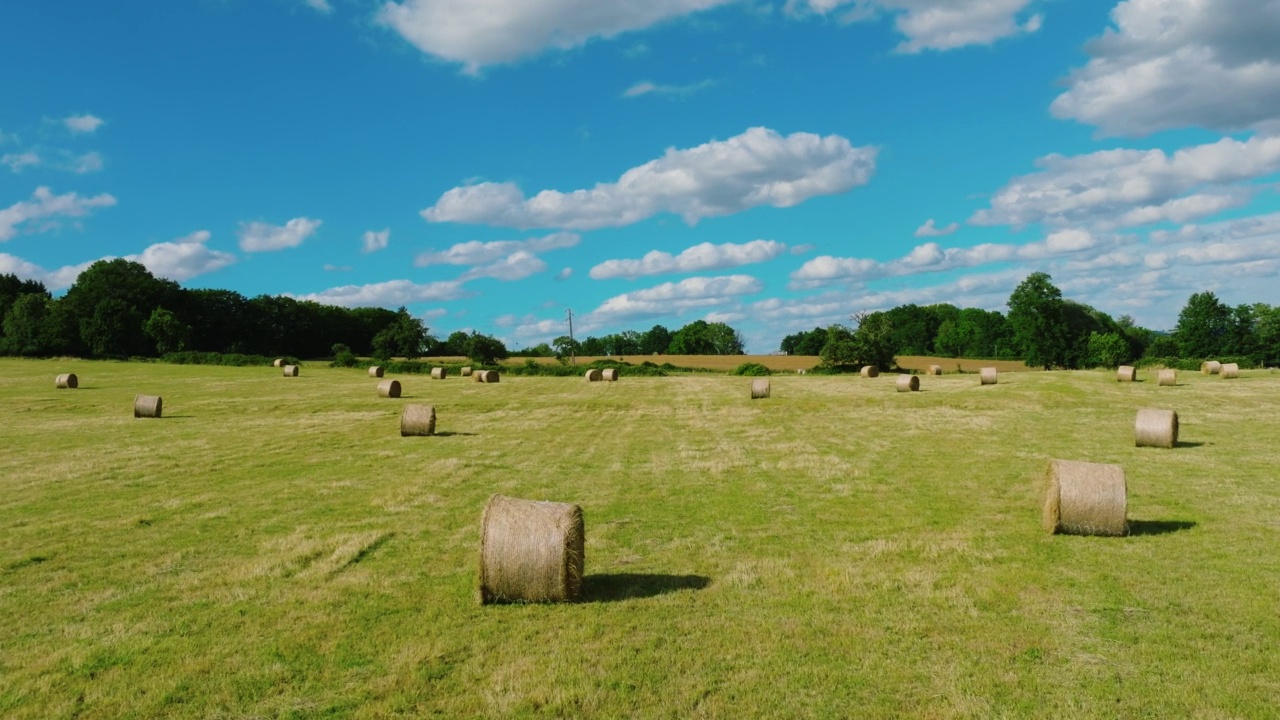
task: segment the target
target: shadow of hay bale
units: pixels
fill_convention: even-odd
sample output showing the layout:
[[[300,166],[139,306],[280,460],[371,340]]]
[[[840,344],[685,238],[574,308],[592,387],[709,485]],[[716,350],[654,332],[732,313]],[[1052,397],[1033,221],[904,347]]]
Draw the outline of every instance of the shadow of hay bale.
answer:
[[[631,599],[652,597],[684,590],[702,590],[710,584],[710,578],[698,575],[677,575],[634,573],[617,573],[615,574],[590,574],[583,577],[583,594],[580,602],[613,602]]]
[[[1128,532],[1129,536],[1159,535],[1173,533],[1191,529],[1197,526],[1197,522],[1184,520],[1130,520],[1128,524]]]

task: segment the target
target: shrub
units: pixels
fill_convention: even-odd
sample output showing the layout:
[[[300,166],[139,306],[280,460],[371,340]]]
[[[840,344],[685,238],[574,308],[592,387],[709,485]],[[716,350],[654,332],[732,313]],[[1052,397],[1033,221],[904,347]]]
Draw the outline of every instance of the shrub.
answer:
[[[739,376],[768,376],[772,374],[770,370],[762,364],[753,362],[747,362],[739,365],[729,373],[732,375]]]

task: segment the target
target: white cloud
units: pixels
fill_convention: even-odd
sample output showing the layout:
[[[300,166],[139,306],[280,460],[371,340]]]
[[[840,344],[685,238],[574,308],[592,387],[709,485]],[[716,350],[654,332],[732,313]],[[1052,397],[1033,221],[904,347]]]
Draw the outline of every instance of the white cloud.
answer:
[[[596,0],[435,0],[405,0],[382,4],[375,21],[392,29],[423,52],[440,59],[463,64],[467,72],[476,73],[483,66],[511,62],[538,54],[548,47],[566,49],[580,46],[593,38],[609,38],[628,31],[642,29],[664,21],[729,3],[734,0],[626,0],[622,2],[602,2]]]
[[[1280,0],[1125,0],[1110,12],[1114,25],[1087,46],[1090,62],[1070,75],[1068,90],[1052,102],[1052,114],[1095,125],[1108,134],[1144,135],[1164,129],[1195,126],[1227,131],[1276,125],[1280,117]]]
[[[86,133],[94,133],[105,121],[91,114],[85,114],[83,115],[75,115],[65,118],[62,122],[73,134]]]
[[[277,226],[262,222],[242,223],[238,231],[240,249],[245,252],[253,252],[276,251],[299,246],[320,227],[323,221],[300,217],[289,220],[284,226]]]
[[[58,291],[70,287],[81,272],[88,268],[95,261],[89,261],[74,265],[65,266],[51,271],[18,257],[0,252],[0,274],[14,274],[23,279],[35,280],[41,282],[51,291]]]
[[[516,252],[509,256],[485,265],[480,265],[472,268],[459,277],[462,281],[485,277],[508,281],[520,280],[543,271],[547,268],[546,263],[531,253],[523,250]]]
[[[916,53],[926,50],[944,51],[972,45],[989,45],[1000,39],[1039,30],[1043,21],[1040,15],[1025,16],[1024,11],[1033,0],[789,0],[787,7],[793,12],[798,10],[802,1],[809,10],[822,14],[836,13],[843,22],[870,20],[882,13],[893,14],[895,27],[906,38],[895,50],[904,53]]]
[[[568,279],[572,276],[573,272],[572,268],[568,267],[565,267],[555,275],[554,279],[557,281],[563,281]]]
[[[453,188],[442,195],[435,205],[421,212],[429,222],[479,223],[519,228],[552,227],[583,230],[630,225],[662,212],[678,213],[690,225],[703,218],[728,215],[758,206],[790,207],[816,196],[842,193],[868,182],[875,169],[876,147],[854,148],[844,137],[797,133],[784,137],[770,129],[757,127],[724,141],[713,141],[687,150],[668,149],[663,157],[626,171],[616,183],[597,184],[594,188],[566,193],[546,189],[528,200],[514,184],[489,182]]]
[[[455,265],[478,265],[492,263],[518,252],[525,252],[535,254],[553,250],[574,247],[580,242],[580,237],[577,233],[558,232],[541,237],[515,241],[509,240],[487,242],[473,241],[456,244],[443,251],[429,250],[418,255],[415,259],[414,266],[423,267],[442,264]]]
[[[389,228],[385,228],[380,231],[374,231],[370,230],[365,232],[362,237],[362,253],[371,253],[387,248],[390,234]]]
[[[332,14],[333,8],[327,0],[304,0],[305,4],[315,10],[324,14]]]
[[[969,220],[976,225],[1008,224],[1018,226],[1044,221],[1052,225],[1095,224],[1101,227],[1121,227],[1164,221],[1181,222],[1248,202],[1252,189],[1234,184],[1280,172],[1280,137],[1255,136],[1243,142],[1228,137],[1213,143],[1185,148],[1168,155],[1163,150],[1107,150],[1076,156],[1049,155],[1036,161],[1042,171],[1016,178],[993,195],[990,208],[977,211]]]
[[[348,272],[354,270],[353,266],[345,265],[343,266],[331,264],[323,264],[322,269],[327,272]]]
[[[40,156],[34,152],[28,151],[20,153],[7,153],[0,157],[0,164],[7,165],[13,173],[20,173],[24,168],[38,165],[42,162]]]
[[[205,244],[210,237],[209,231],[201,230],[173,241],[153,244],[139,254],[124,256],[128,260],[138,262],[147,267],[154,275],[181,282],[196,276],[212,272],[232,264],[237,260],[231,253],[208,249]]]
[[[98,152],[89,152],[75,159],[72,169],[76,174],[83,174],[102,170],[104,165],[102,157]]]
[[[622,317],[648,316],[678,314],[686,310],[720,305],[736,297],[762,292],[764,285],[757,279],[747,274],[715,277],[695,277],[676,282],[665,283],[655,287],[631,292],[609,298],[584,318],[589,323],[599,324]]]
[[[24,231],[38,233],[58,227],[57,221],[50,218],[65,217],[82,217],[88,215],[94,208],[114,206],[117,201],[113,196],[104,193],[88,198],[81,198],[78,194],[73,192],[55,196],[48,187],[41,186],[36,189],[30,201],[22,201],[0,210],[0,242],[8,241],[18,234],[20,224]]]
[[[467,296],[460,281],[444,281],[421,284],[402,279],[363,285],[349,285],[332,288],[318,293],[291,295],[297,299],[349,307],[395,307],[421,302],[433,302],[457,299]]]
[[[713,80],[706,79],[701,81],[684,85],[657,84],[647,81],[639,82],[631,86],[621,94],[625,98],[631,98],[652,95],[680,97],[686,97],[714,85]]]
[[[639,259],[618,259],[605,261],[593,267],[589,272],[590,277],[597,280],[616,278],[634,279],[643,276],[670,273],[698,272],[716,270],[769,261],[784,253],[787,248],[785,244],[771,240],[755,240],[744,244],[726,243],[718,245],[703,243],[693,246],[674,256],[669,253],[653,250]]]
[[[915,237],[936,237],[949,235],[955,233],[959,228],[959,223],[953,222],[942,228],[936,228],[934,219],[930,218],[921,226],[914,232]]]

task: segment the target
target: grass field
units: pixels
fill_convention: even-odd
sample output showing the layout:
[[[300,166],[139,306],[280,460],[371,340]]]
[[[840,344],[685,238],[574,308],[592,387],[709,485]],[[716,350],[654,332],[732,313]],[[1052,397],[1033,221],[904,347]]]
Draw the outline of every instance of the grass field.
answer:
[[[1246,370],[1238,381],[1181,372],[1179,387],[1119,383],[1110,372],[1008,373],[986,388],[972,374],[924,378],[920,393],[895,393],[892,378],[774,376],[771,399],[750,401],[748,378],[698,374],[589,384],[577,378],[507,377],[492,385],[408,376],[402,400],[379,399],[364,371],[305,366],[297,379],[273,369],[4,359],[0,374],[0,718],[539,717],[1274,718],[1280,696],[1280,488],[1276,452],[1280,435],[1280,373]],[[480,607],[475,600],[480,509],[491,493],[579,503],[587,516],[585,603]],[[1122,538],[1047,536],[1040,528],[1039,476],[1054,457],[1123,464],[1127,472],[1132,535]],[[1141,407],[1169,407],[1181,413],[1183,445],[1173,450],[1133,447],[1133,415]],[[406,401],[436,404],[440,437],[399,438],[398,413]],[[133,419],[134,393],[163,395],[164,419]],[[58,372],[78,373],[80,390],[54,390]]]
[[[821,363],[819,356],[785,355],[663,355],[651,356],[637,355],[622,357],[627,363],[636,364],[648,361],[658,364],[669,363],[678,367],[718,370],[731,370],[744,363],[759,363],[774,371],[810,370]],[[907,370],[926,371],[932,363],[941,365],[946,373],[964,372],[975,373],[982,367],[995,367],[1001,372],[1027,370],[1023,361],[943,358],[924,356],[899,356],[897,360],[899,367]],[[579,365],[602,359],[619,359],[600,356],[586,356],[577,358]],[[550,363],[560,362],[555,358],[534,358],[537,362]],[[512,364],[527,362],[525,358],[511,358],[505,362]],[[465,361],[465,358],[457,358],[456,361]]]

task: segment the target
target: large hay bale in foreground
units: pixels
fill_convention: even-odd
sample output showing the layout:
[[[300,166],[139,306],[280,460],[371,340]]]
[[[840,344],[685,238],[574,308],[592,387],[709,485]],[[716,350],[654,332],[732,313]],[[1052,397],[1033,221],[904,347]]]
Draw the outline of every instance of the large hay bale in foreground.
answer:
[[[943,374],[943,370],[942,365],[934,364],[929,366],[929,374],[932,375],[939,376]]]
[[[76,375],[70,373],[57,375],[55,379],[55,388],[62,389],[74,389],[78,388],[78,379]]]
[[[537,602],[561,602],[577,600],[581,594],[584,571],[584,522],[581,507],[572,504],[529,500],[493,495],[485,506],[481,520],[481,545],[479,598],[482,603],[510,601]]]
[[[1139,409],[1135,423],[1135,447],[1153,447],[1174,448],[1178,439],[1179,423],[1176,411],[1159,409]]]
[[[896,381],[896,387],[898,392],[911,392],[918,391],[920,386],[920,381],[918,376],[914,375],[900,375]]]
[[[1176,370],[1170,369],[1163,369],[1158,371],[1157,378],[1157,382],[1158,386],[1177,386],[1177,375]]]
[[[761,399],[770,397],[771,385],[769,379],[753,379],[751,387],[751,399]]]
[[[380,378],[384,376],[385,372],[385,368],[382,366],[375,366],[368,367],[368,376],[373,377]]]
[[[161,397],[157,396],[142,395],[140,394],[135,396],[134,407],[134,418],[161,418],[163,401]]]
[[[1202,374],[1208,375],[1219,374],[1221,367],[1221,362],[1213,360],[1210,360],[1202,362],[1201,369]]]
[[[460,375],[463,377],[468,377],[472,376],[473,372],[471,366],[465,366],[460,369]]]
[[[1137,379],[1137,372],[1135,367],[1121,365],[1117,371],[1117,382],[1135,382]]]
[[[481,370],[479,371],[475,371],[473,376],[475,377],[477,382],[488,383],[495,383],[499,382],[499,375],[497,371],[493,370]]]
[[[603,380],[603,375],[601,371],[593,368],[586,371],[584,377],[589,382],[598,382]]]
[[[283,358],[276,358],[273,362],[273,367],[283,367],[285,363]]]
[[[860,373],[861,377],[868,378],[875,378],[879,376],[879,371],[877,367],[873,365],[867,365],[862,367]]]
[[[602,371],[603,380],[609,382],[617,382],[619,375],[619,371],[614,368],[609,368]]]
[[[980,369],[980,385],[993,385],[998,383],[998,370],[994,367],[985,367]]]
[[[388,398],[400,398],[402,390],[401,383],[393,379],[388,379],[378,383],[377,390],[379,397]]]
[[[296,365],[284,365],[283,368],[283,377],[299,377],[299,367]]]
[[[1220,371],[1220,376],[1224,379],[1233,379],[1239,377],[1239,365],[1236,363],[1226,363],[1221,366]]]
[[[1127,491],[1124,470],[1120,465],[1061,460],[1050,461],[1047,475],[1048,485],[1043,511],[1042,526],[1050,533],[1085,535],[1120,536],[1127,532]]]
[[[446,379],[447,375],[446,368],[442,367],[434,367],[431,371],[431,379],[441,380]]]
[[[403,408],[400,423],[400,433],[402,437],[413,436],[431,436],[435,434],[436,414],[434,406],[415,404],[408,404]]]

